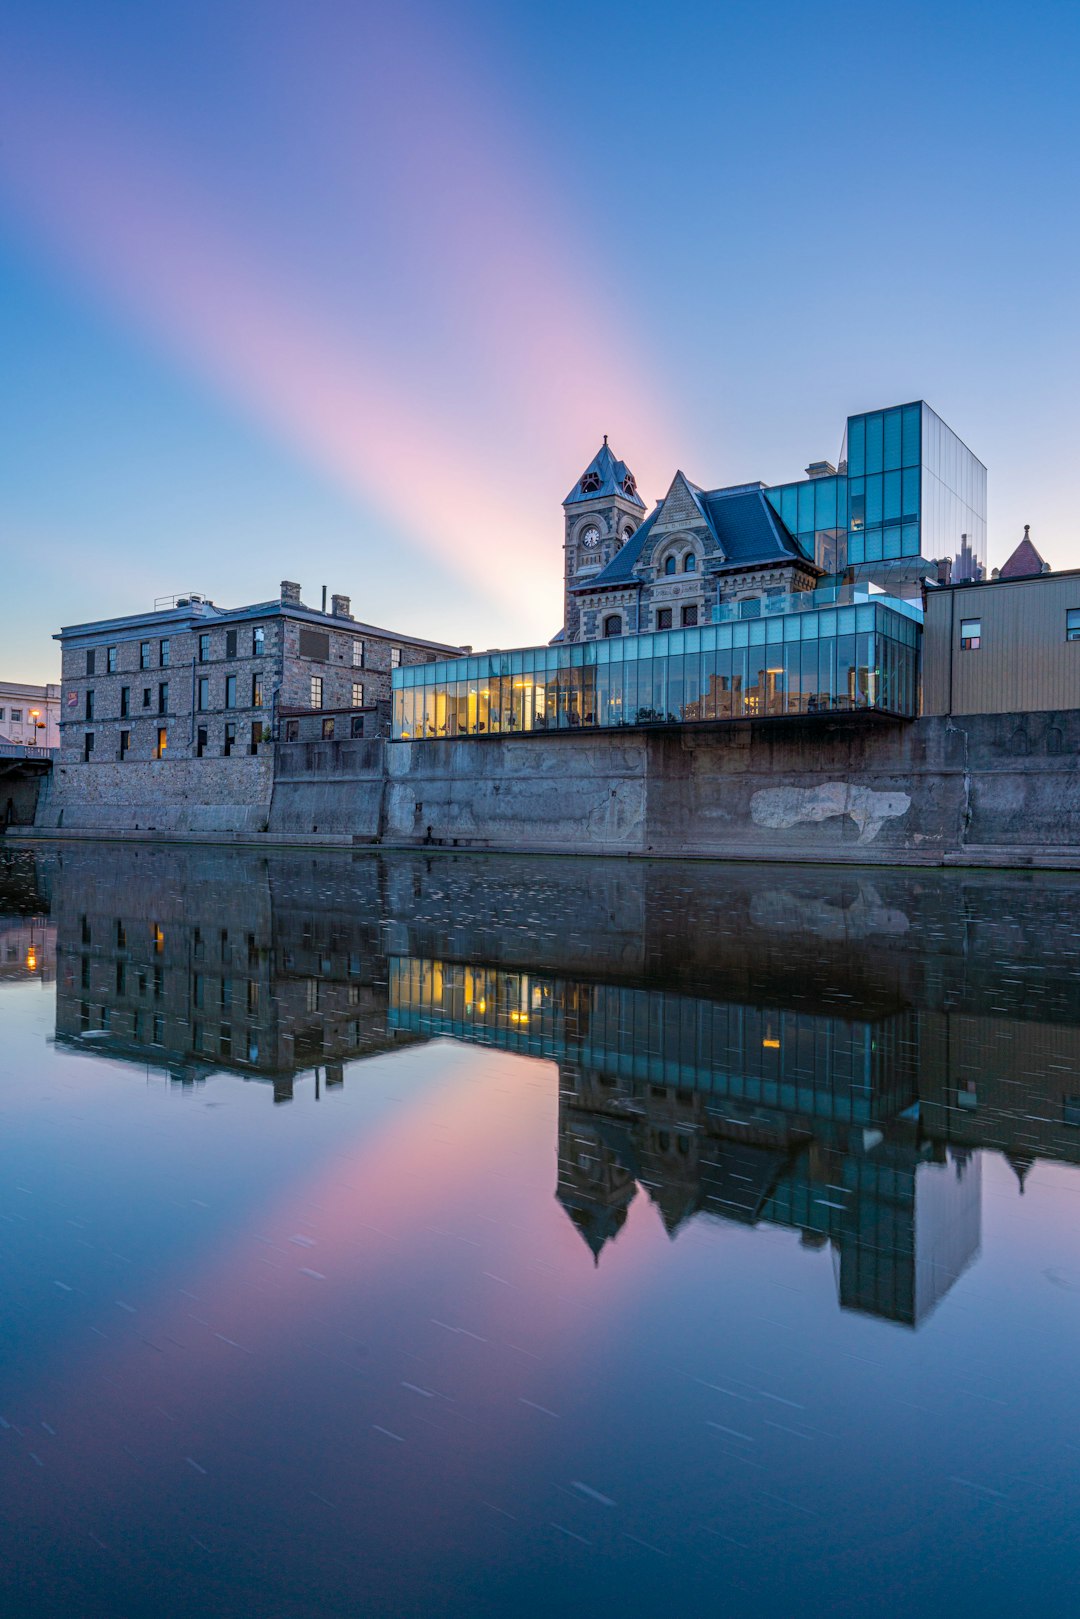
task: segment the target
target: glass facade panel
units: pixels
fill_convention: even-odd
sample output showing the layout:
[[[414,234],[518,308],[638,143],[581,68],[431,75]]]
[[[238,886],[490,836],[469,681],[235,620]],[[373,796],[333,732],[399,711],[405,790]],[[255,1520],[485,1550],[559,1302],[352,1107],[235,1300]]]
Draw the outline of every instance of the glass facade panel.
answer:
[[[933,574],[935,561],[950,558],[954,583],[985,576],[986,468],[924,402],[912,402],[847,418],[847,464],[835,478],[806,479],[767,492],[776,510],[798,541],[826,572],[840,572],[850,564],[890,593],[917,599],[923,578]],[[815,508],[810,517],[811,489]]]
[[[749,719],[869,708],[908,717],[914,713],[916,663],[922,616],[907,604],[849,589],[837,605],[813,605],[794,596],[787,611],[762,618],[553,649],[529,648],[393,671],[393,715],[394,739],[476,737],[562,730]],[[836,604],[837,590],[817,593]],[[895,547],[900,530],[894,529],[888,544]]]

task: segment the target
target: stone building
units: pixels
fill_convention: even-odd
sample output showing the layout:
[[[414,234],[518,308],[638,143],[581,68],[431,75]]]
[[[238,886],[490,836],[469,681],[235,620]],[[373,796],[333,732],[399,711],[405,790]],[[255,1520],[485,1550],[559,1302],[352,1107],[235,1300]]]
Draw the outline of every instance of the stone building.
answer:
[[[750,484],[703,492],[679,470],[662,502],[647,516],[632,473],[609,449],[607,439],[565,501],[565,608],[562,640],[583,641],[707,624],[727,614],[746,618],[760,616],[763,606],[788,595],[814,589],[826,571],[801,547],[768,501],[764,484]]]
[[[299,585],[285,580],[278,599],[226,610],[195,594],[163,601],[148,613],[66,627],[60,632],[63,710],[60,752],[51,780],[38,803],[36,823],[40,828],[155,832],[242,833],[265,831],[273,791],[276,742],[377,738],[388,732],[392,670],[465,650],[374,627],[353,618],[348,596],[334,595],[329,613],[302,604]]]
[[[55,637],[61,644],[63,705],[60,752],[61,765],[257,756],[274,739],[299,740],[303,734],[325,737],[379,735],[387,730],[392,669],[463,650],[398,634],[355,621],[348,596],[334,595],[329,613],[304,606],[298,584],[283,580],[279,599],[227,610],[196,594],[172,599],[145,614],[66,627]]]
[[[53,749],[59,747],[60,687],[56,684],[38,685],[0,680],[0,742]]]

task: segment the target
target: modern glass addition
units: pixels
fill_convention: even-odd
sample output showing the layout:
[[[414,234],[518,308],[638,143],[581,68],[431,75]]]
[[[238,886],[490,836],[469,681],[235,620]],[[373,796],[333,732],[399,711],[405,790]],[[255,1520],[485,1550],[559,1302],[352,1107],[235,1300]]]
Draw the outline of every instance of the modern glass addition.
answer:
[[[767,495],[775,510],[809,556],[830,573],[852,565],[874,574],[903,573],[902,563],[951,558],[954,582],[981,577],[986,558],[986,468],[924,401],[848,417],[846,438],[847,460],[835,473],[769,488]]]
[[[863,710],[911,718],[917,706],[917,660],[922,614],[908,603],[849,589],[845,592],[807,593],[807,604],[756,619],[552,647],[537,647],[409,666],[393,676],[393,733],[394,739],[474,737],[638,725],[727,721]],[[810,606],[817,597],[832,594],[832,603]]]

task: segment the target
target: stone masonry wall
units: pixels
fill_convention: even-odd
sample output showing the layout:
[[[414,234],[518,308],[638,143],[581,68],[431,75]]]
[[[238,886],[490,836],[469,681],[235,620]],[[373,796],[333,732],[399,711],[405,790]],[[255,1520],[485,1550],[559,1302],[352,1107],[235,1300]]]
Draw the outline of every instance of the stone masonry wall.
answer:
[[[47,792],[39,803],[35,830],[46,833],[58,830],[104,835],[129,832],[171,834],[248,835],[266,831],[273,786],[273,754],[268,750],[260,754],[180,760],[128,760],[124,762],[70,763],[57,765]]]

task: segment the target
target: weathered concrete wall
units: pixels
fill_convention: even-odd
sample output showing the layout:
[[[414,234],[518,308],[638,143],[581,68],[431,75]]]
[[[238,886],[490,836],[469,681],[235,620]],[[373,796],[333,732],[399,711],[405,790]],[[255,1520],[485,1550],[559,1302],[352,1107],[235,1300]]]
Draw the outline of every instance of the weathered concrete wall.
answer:
[[[108,835],[127,832],[204,835],[250,835],[266,831],[273,786],[273,756],[268,750],[261,755],[177,760],[129,760],[122,763],[68,763],[55,766],[48,793],[39,804],[35,827],[36,832],[69,831]]]
[[[1080,866],[1080,710],[1037,714],[928,718],[905,724],[854,717],[810,725],[797,721],[593,735],[397,743],[357,740],[279,744],[273,760],[258,758],[60,767],[36,823],[39,831],[136,831],[195,836],[271,836],[278,839],[538,851],[873,863],[995,863]]]
[[[588,852],[911,863],[1002,858],[1080,864],[1080,712],[980,717],[890,725],[858,718],[810,727],[798,722],[604,736],[381,744],[319,744],[279,751],[279,770],[270,830],[296,834],[329,832],[387,844],[434,843],[444,846]]]

